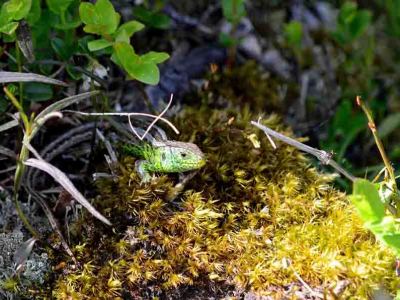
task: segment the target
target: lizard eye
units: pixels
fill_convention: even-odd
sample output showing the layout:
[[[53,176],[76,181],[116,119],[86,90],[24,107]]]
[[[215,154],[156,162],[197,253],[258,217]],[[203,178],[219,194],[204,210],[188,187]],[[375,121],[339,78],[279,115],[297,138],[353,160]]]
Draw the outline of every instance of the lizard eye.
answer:
[[[185,153],[181,153],[181,157],[186,157],[187,154]]]

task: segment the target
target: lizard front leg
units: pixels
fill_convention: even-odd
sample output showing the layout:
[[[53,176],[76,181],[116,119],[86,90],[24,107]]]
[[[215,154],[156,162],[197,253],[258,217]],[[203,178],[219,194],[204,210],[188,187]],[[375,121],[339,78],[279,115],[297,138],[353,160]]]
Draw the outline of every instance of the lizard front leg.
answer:
[[[197,174],[198,170],[196,170],[192,171],[183,173],[179,173],[179,181],[168,193],[166,197],[168,201],[173,201],[184,189],[188,181],[190,180]]]
[[[138,173],[142,183],[146,183],[150,181],[151,181],[152,176],[151,175],[147,169],[146,167],[148,162],[145,160],[137,160],[135,163],[135,169],[137,173]]]

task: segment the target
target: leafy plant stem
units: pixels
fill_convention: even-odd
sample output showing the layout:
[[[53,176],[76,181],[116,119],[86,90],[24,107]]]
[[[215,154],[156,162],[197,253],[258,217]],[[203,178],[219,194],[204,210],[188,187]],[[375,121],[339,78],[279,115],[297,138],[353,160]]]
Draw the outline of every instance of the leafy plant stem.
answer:
[[[19,217],[24,224],[26,228],[34,237],[38,237],[39,233],[35,230],[29,222],[27,218],[22,210],[18,200],[18,190],[15,190],[16,186],[19,185],[18,188],[19,189],[20,184],[22,176],[25,171],[25,167],[21,160],[19,160],[17,164],[17,168],[15,172],[14,196],[13,198],[15,207],[15,208]],[[21,149],[21,158],[23,153]],[[26,150],[23,151],[26,152]]]
[[[22,163],[27,160],[29,155],[29,151],[25,144],[27,143],[22,143],[18,161],[17,162],[17,167],[15,172],[14,183],[14,196],[13,198],[15,207],[18,214],[25,226],[34,237],[40,237],[36,230],[32,227],[24,213],[21,208],[20,204],[18,200],[18,193],[21,185],[21,181],[25,170],[25,165]],[[15,96],[4,86],[4,91],[7,96],[19,112],[23,123],[25,128],[24,139],[29,141],[31,133],[31,124],[27,116],[24,111],[21,103],[19,103]]]
[[[30,123],[28,118],[23,109],[23,107],[19,101],[18,103],[18,101],[14,95],[9,91],[7,87],[4,87],[3,89],[6,95],[17,109],[24,124],[25,129],[30,131]]]

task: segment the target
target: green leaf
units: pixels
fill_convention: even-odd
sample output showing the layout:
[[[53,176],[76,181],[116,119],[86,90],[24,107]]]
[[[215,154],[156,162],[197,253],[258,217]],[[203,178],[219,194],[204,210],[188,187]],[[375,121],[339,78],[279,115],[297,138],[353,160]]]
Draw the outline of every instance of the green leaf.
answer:
[[[81,52],[89,54],[90,52],[88,48],[88,43],[93,40],[93,36],[87,35],[78,40],[78,48]]]
[[[147,26],[159,29],[168,29],[171,25],[171,21],[170,17],[162,13],[158,12],[154,12],[142,6],[135,6],[133,9],[133,16],[137,19],[146,24]]]
[[[88,49],[91,51],[96,51],[109,47],[113,45],[113,43],[107,40],[103,39],[99,39],[97,40],[96,40],[88,42]]]
[[[74,53],[75,47],[66,44],[63,39],[57,38],[53,38],[51,41],[51,45],[53,49],[56,53],[62,60],[67,61],[72,55]]]
[[[132,35],[137,32],[143,29],[144,27],[145,26],[141,23],[136,21],[130,21],[121,25],[116,32],[115,36],[115,40],[119,42],[124,42],[129,43],[129,40]]]
[[[71,65],[67,65],[66,68],[66,70],[69,76],[74,80],[80,80],[82,77],[82,73],[81,73],[74,69]]]
[[[127,72],[129,76],[144,83],[154,85],[159,82],[159,72],[158,68],[156,64],[152,62],[144,62],[134,51],[133,47],[129,44],[123,42],[119,42],[114,44],[114,53],[116,57],[118,62]]]
[[[356,207],[361,217],[365,223],[377,223],[383,220],[385,213],[385,207],[382,201],[379,196],[378,186],[365,179],[357,179],[353,185],[353,194],[349,197],[351,201]]]
[[[0,32],[5,34],[10,35],[14,33],[18,27],[18,22],[11,22],[1,27],[0,28]]]
[[[53,95],[53,91],[52,87],[46,84],[38,83],[27,83],[24,85],[24,89],[25,97],[29,100],[27,101],[35,102],[46,101],[52,99]]]
[[[224,16],[229,22],[234,23],[238,23],[242,17],[246,16],[246,12],[244,4],[244,0],[222,0],[222,4],[223,14]]]
[[[76,20],[71,20],[64,24],[60,23],[53,24],[55,25],[53,26],[57,29],[65,31],[65,30],[69,30],[77,28],[81,25],[81,21],[78,19]]]
[[[364,33],[371,22],[371,12],[367,10],[357,10],[357,4],[352,2],[346,2],[341,6],[338,18],[337,27],[333,35],[337,42],[343,45],[351,42],[360,36]]]
[[[111,34],[115,32],[119,24],[120,20],[120,14],[116,13],[112,4],[109,0],[98,0],[95,5],[96,12],[97,12],[99,16],[106,26],[107,31],[106,32],[106,33]]]
[[[141,56],[140,55],[140,60],[144,63],[149,63],[149,62],[153,63],[158,64],[163,62],[169,58],[169,54],[168,54],[164,52],[157,52],[151,51],[147,53]]]
[[[381,221],[373,223],[365,223],[365,226],[374,233],[377,237],[383,241],[387,240],[390,241],[390,236],[399,232],[398,229],[398,224],[395,220],[393,216],[389,215],[384,217]],[[384,236],[386,236],[386,239],[384,239]]]
[[[65,12],[68,8],[74,1],[75,0],[46,0],[48,6],[50,10],[54,13],[58,15],[61,15],[65,13]]]
[[[43,9],[41,13],[40,19],[31,27],[33,40],[35,41],[35,49],[40,49],[40,51],[35,51],[35,55],[37,60],[43,59],[47,59],[53,56],[53,51],[51,46],[49,37],[51,33],[51,29],[55,26],[52,26],[52,18],[58,17],[52,13],[47,9]],[[43,68],[42,64],[39,68]]]
[[[26,18],[28,24],[32,26],[33,25],[40,19],[41,15],[41,11],[40,0],[32,0],[31,10],[30,11]]]
[[[8,100],[3,97],[0,97],[0,113],[4,113],[7,109],[9,102]]]
[[[156,64],[150,63],[141,63],[141,62],[134,64],[135,63],[130,63],[128,62],[127,68],[129,75],[135,79],[147,84],[154,85],[158,84],[160,77],[159,70]]]
[[[399,224],[393,216],[386,216],[378,223],[370,224],[366,227],[373,232],[378,239],[391,248],[395,251],[398,257],[400,254],[400,231]]]
[[[229,48],[230,47],[234,46],[238,44],[238,40],[235,38],[226,33],[222,32],[221,32],[219,36],[219,43],[225,47]]]
[[[381,236],[381,239],[389,246],[397,250],[397,253],[399,253],[400,247],[400,233],[395,233],[391,234],[385,234]]]
[[[334,32],[332,32],[332,36],[338,43],[342,45],[346,44],[347,40],[347,35],[342,31],[338,30]]]
[[[96,16],[94,5],[88,2],[82,2],[79,7],[79,11],[80,17],[83,23],[88,24],[94,24],[96,19],[95,20]]]
[[[301,47],[302,38],[303,32],[301,23],[297,21],[293,21],[285,25],[284,30],[286,39],[288,44],[291,46],[299,48]]]
[[[353,195],[349,196],[350,200],[356,207],[364,223],[365,227],[372,231],[375,237],[394,250],[399,257],[400,253],[400,225],[393,215],[385,215],[385,207],[379,195],[378,190],[379,184],[374,184],[364,179],[358,179],[354,182],[353,189]]]
[[[349,30],[352,37],[354,39],[358,37],[363,34],[369,25],[371,21],[371,14],[369,11],[363,10],[359,12],[358,12],[351,22],[349,26]]]
[[[14,31],[9,35],[7,34],[3,34],[2,38],[3,42],[8,43],[14,43],[16,40],[16,31]]]
[[[1,21],[0,21],[3,25],[3,20],[7,20],[4,22],[7,23],[12,20],[13,20],[17,21],[22,19],[27,16],[30,10],[31,6],[31,0],[12,0],[5,2],[2,6],[0,16]]]
[[[356,13],[357,9],[357,4],[352,2],[345,2],[341,7],[339,12],[338,19],[338,23],[343,24],[350,23],[354,17]]]
[[[87,2],[80,3],[79,11],[81,19],[86,25],[84,28],[85,32],[97,34],[102,35],[106,35],[113,34],[116,30],[119,24],[120,20],[120,14],[116,13],[113,6],[109,0],[98,0],[95,5]]]

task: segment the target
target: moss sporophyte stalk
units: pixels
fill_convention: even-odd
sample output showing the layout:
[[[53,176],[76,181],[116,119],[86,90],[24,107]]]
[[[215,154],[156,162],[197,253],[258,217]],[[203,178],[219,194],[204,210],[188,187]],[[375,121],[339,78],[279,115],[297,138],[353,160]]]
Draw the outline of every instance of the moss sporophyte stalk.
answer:
[[[99,223],[88,214],[70,226],[71,244],[81,267],[66,266],[57,277],[53,294],[54,299],[106,299],[122,297],[141,298],[165,297],[173,299],[187,299],[205,290],[222,291],[225,296],[231,291],[250,291],[280,299],[297,291],[305,291],[299,277],[313,289],[331,297],[342,285],[340,298],[367,299],[376,287],[383,287],[394,294],[400,283],[400,279],[393,272],[395,257],[391,251],[377,242],[365,229],[354,208],[349,203],[345,195],[332,187],[333,175],[320,173],[305,155],[288,145],[277,142],[277,149],[273,149],[269,141],[250,124],[251,120],[258,119],[259,113],[252,113],[247,105],[227,105],[222,109],[204,107],[193,109],[185,109],[173,123],[182,130],[180,139],[197,145],[207,157],[207,162],[187,184],[184,192],[171,201],[168,195],[175,187],[176,175],[159,173],[155,179],[144,184],[135,169],[136,159],[131,156],[121,158],[121,170],[116,180],[99,180],[96,207],[115,225],[112,229]],[[283,126],[278,116],[273,114],[264,118],[263,124],[288,136],[293,136],[290,130]],[[256,149],[249,137],[256,132],[260,144]],[[207,102],[214,96],[209,90],[200,95]],[[55,264],[66,258],[59,257]],[[209,89],[214,90],[211,80]]]

